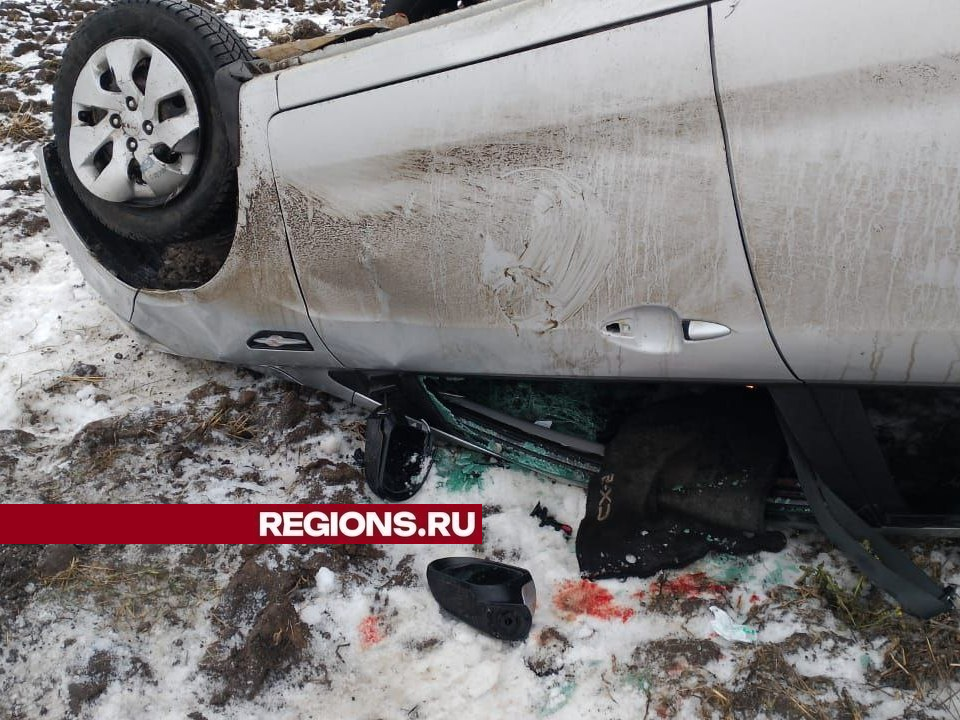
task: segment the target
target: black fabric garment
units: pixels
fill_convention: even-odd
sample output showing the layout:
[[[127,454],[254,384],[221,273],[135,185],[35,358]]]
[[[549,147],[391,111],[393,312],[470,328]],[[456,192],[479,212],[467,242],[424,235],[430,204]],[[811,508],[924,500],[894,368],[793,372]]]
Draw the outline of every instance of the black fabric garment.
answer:
[[[398,13],[405,14],[411,23],[417,22],[447,12],[456,10],[460,4],[459,0],[386,0],[381,13],[381,17],[385,18]],[[462,3],[464,7],[475,4],[478,0],[468,0]]]
[[[626,421],[607,447],[602,471],[588,487],[587,510],[577,533],[577,553],[581,571],[586,577],[648,577],[664,569],[681,567],[713,551],[734,554],[781,550],[786,542],[781,533],[764,531],[764,506],[785,449],[766,395],[738,390],[720,390],[701,396],[654,407]]]

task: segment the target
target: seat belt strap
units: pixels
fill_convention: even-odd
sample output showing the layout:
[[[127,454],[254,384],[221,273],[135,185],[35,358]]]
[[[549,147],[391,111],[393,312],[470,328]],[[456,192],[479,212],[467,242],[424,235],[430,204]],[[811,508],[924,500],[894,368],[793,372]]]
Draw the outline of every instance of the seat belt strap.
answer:
[[[868,580],[894,598],[907,613],[925,619],[953,610],[955,606],[955,593],[952,587],[940,585],[914,563],[905,552],[895,547],[881,535],[879,531],[868,524],[823,483],[808,461],[799,443],[781,415],[781,424],[799,481],[811,509],[821,528],[830,540],[853,561]]]

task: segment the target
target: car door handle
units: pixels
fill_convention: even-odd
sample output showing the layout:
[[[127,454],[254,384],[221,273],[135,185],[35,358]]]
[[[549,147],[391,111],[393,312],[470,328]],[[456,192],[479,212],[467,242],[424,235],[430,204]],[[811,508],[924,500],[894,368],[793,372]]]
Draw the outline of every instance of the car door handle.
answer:
[[[688,341],[694,341],[714,339],[729,335],[732,329],[722,324],[707,321],[691,320],[682,320],[684,339]],[[632,327],[629,321],[624,319],[605,324],[604,334],[625,337],[633,337]]]
[[[731,333],[731,329],[724,325],[709,321],[684,319],[682,323],[684,339],[688,341],[695,341],[715,339],[727,336]]]
[[[612,342],[642,353],[661,354],[672,354],[681,352],[684,343],[722,338],[732,332],[730,328],[724,325],[710,321],[690,319],[683,319],[672,309],[664,306],[646,305],[623,310],[607,318],[600,326],[600,333]]]

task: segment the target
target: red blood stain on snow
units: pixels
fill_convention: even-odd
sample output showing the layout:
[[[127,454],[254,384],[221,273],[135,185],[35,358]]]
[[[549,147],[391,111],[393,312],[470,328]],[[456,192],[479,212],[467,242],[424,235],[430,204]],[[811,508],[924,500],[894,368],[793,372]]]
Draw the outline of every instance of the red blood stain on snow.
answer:
[[[381,619],[380,615],[369,615],[362,620],[358,627],[360,638],[361,648],[368,648],[382,641],[384,636]]]
[[[587,615],[605,620],[619,619],[624,622],[634,615],[635,611],[615,604],[611,592],[588,580],[567,580],[562,583],[555,594],[553,600],[554,606],[562,613],[565,618],[570,619],[578,615]]]
[[[760,596],[756,594],[752,594],[749,599],[750,604],[751,603],[756,603],[760,601]]]
[[[687,598],[722,597],[731,589],[729,585],[718,582],[702,572],[683,574],[668,580],[654,582],[647,591],[639,590],[633,596],[638,599],[643,599],[648,592],[652,595],[669,595]]]

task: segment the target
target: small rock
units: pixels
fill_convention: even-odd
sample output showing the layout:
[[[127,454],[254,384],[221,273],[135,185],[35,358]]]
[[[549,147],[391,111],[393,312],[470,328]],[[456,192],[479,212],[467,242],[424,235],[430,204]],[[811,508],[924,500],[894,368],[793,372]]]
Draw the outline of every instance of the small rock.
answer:
[[[16,44],[11,53],[12,57],[19,57],[33,51],[40,50],[41,46],[39,43],[32,41],[27,41]]]
[[[77,377],[92,377],[99,376],[99,371],[97,366],[80,362],[76,362],[71,368],[67,374]]]
[[[325,34],[324,30],[314,21],[307,19],[303,19],[296,22],[293,27],[291,34],[293,40],[298,40],[314,38]]]

